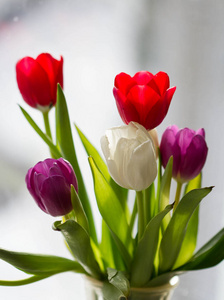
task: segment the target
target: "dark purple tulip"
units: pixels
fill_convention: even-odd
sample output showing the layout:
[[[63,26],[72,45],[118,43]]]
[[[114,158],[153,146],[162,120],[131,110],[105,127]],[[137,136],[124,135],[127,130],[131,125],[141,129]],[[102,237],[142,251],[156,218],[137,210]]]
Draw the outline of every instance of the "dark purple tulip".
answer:
[[[167,164],[170,157],[173,156],[173,176],[177,181],[182,182],[186,182],[192,179],[198,175],[201,171],[205,163],[207,155],[208,150],[205,139],[205,132],[202,128],[197,131],[192,130],[188,128],[180,129],[179,131],[178,126],[174,125],[168,127],[163,134],[161,141],[160,148],[162,163],[163,167],[165,168]]]
[[[76,177],[73,169],[70,163],[61,158],[57,159],[52,159],[50,158],[43,161],[37,163],[34,167],[29,169],[26,176],[26,181],[27,187],[30,193],[33,197],[40,208],[45,212],[53,216],[60,216],[68,214],[72,210],[71,195],[71,184],[78,192],[78,186]]]

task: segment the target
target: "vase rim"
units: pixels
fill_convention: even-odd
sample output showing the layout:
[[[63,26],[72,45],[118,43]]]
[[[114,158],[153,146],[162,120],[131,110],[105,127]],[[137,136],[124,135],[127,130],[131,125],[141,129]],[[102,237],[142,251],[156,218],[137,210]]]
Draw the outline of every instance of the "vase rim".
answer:
[[[169,282],[161,285],[146,287],[130,287],[130,290],[134,292],[136,291],[137,292],[157,291],[158,289],[161,290],[171,290],[175,288],[179,285],[179,276],[175,275],[171,278],[170,278]],[[91,284],[98,288],[102,288],[103,282],[104,281],[101,281],[92,277],[86,275],[82,276]]]

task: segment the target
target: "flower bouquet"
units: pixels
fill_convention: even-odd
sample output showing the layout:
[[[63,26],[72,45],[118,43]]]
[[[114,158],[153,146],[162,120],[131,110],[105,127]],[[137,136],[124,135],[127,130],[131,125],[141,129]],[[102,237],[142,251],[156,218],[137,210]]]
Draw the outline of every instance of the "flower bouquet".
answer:
[[[50,149],[51,156],[28,170],[26,177],[27,188],[41,210],[50,215],[62,218],[53,224],[53,229],[62,233],[73,259],[69,259],[50,255],[42,255],[14,252],[0,249],[0,258],[26,273],[30,277],[16,281],[8,281],[0,280],[0,285],[11,286],[23,285],[44,279],[62,272],[72,271],[83,274],[91,281],[98,282],[104,299],[110,300],[125,299],[136,299],[134,289],[147,289],[164,286],[175,276],[191,270],[197,270],[215,266],[224,259],[224,228],[219,232],[199,250],[195,253],[198,229],[199,207],[201,201],[211,191],[212,187],[201,188],[201,171],[206,160],[208,150],[205,139],[205,129],[193,130],[188,128],[180,129],[174,125],[167,128],[163,134],[160,143],[155,129],[163,120],[167,113],[176,88],[170,86],[168,74],[160,72],[155,75],[147,71],[138,72],[132,77],[122,72],[116,76],[113,92],[119,113],[125,125],[107,130],[101,141],[101,147],[106,163],[92,144],[76,125],[76,129],[87,154],[94,184],[95,199],[89,200],[75,150],[69,116],[63,89],[63,59],[57,60],[47,53],[43,53],[36,58],[25,57],[16,64],[17,83],[22,96],[26,103],[42,112],[45,126],[45,133],[24,109],[20,107],[23,114],[29,123]],[[102,219],[101,237],[97,237],[91,205],[96,200]],[[55,105],[56,142],[52,138],[49,117],[49,112]],[[176,181],[176,194],[173,200],[170,193],[172,178]],[[135,190],[135,196],[131,204],[129,190]]]

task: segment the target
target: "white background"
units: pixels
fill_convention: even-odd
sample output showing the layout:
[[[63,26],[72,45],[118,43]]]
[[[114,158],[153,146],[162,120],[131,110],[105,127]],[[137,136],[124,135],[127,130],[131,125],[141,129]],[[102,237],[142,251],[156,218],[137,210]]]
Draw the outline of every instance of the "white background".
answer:
[[[164,71],[169,74],[172,86],[177,86],[168,115],[158,129],[160,136],[168,125],[176,124],[180,127],[205,128],[209,150],[207,162],[203,174],[203,186],[215,185],[215,189],[201,204],[198,248],[211,238],[224,225],[224,178],[223,174],[224,160],[223,152],[224,106],[224,19],[224,2],[220,0],[188,0],[184,1],[142,0],[100,0],[63,0],[34,1],[22,0],[0,0],[0,99],[1,103],[0,116],[0,247],[17,251],[59,255],[70,258],[60,233],[52,231],[51,227],[55,219],[43,213],[37,207],[26,190],[24,178],[28,168],[49,156],[47,148],[26,122],[21,113],[17,104],[22,105],[42,127],[41,113],[30,108],[23,102],[17,87],[15,75],[15,63],[24,56],[34,57],[43,52],[48,52],[57,58],[62,54],[64,58],[64,89],[70,112],[71,121],[76,123],[99,149],[99,139],[107,128],[122,124],[112,94],[114,76],[123,71],[132,75],[141,70],[147,70],[153,73]],[[28,286],[11,288],[0,287],[0,299],[16,299],[20,300],[37,299],[84,299],[84,288],[82,279],[77,274],[65,273]],[[181,283],[174,295],[173,300],[181,299],[196,300],[222,300],[224,296],[224,264],[212,269],[189,273],[181,277]],[[96,211],[95,201],[92,189],[92,182],[86,156],[74,131],[77,150],[94,209]],[[23,274],[0,261],[0,279],[14,279],[23,278]]]

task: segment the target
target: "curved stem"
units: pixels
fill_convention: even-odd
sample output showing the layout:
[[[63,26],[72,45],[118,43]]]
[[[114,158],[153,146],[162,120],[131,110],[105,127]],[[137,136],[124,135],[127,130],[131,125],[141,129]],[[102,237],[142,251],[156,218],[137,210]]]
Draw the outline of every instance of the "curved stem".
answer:
[[[45,128],[46,133],[48,137],[52,140],[52,136],[50,127],[49,118],[49,111],[45,112],[43,112],[43,116]]]
[[[52,141],[52,136],[50,127],[49,118],[49,111],[45,111],[47,112],[43,112],[43,116],[45,128],[46,135],[48,136],[51,141]],[[55,158],[55,156],[51,150],[49,147],[49,150],[52,158]]]

